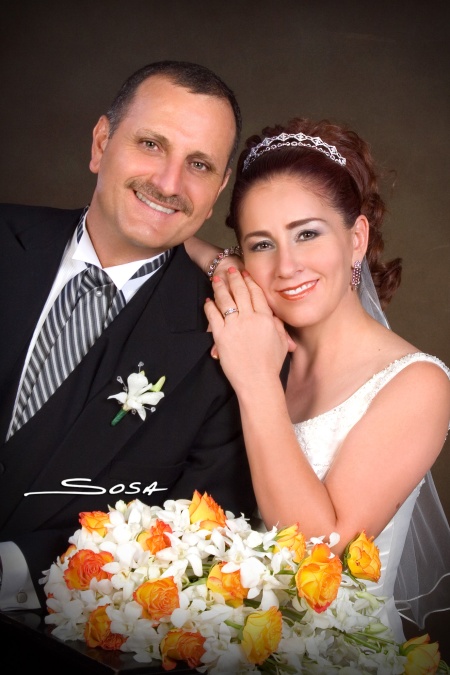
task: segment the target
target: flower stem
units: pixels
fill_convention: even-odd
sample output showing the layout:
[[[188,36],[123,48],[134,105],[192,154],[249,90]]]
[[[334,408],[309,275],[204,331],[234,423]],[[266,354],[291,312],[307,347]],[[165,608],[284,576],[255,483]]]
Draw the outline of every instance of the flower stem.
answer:
[[[129,411],[127,411],[122,408],[121,409],[114,418],[111,422],[111,426],[115,426],[127,413]]]

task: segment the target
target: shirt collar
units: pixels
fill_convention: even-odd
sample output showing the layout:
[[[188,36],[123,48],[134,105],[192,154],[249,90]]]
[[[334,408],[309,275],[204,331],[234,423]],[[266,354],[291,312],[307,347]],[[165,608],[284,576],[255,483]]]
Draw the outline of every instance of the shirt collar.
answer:
[[[118,289],[122,290],[125,285],[140,267],[146,263],[155,260],[161,254],[145,259],[130,262],[114,266],[102,268],[101,264],[96,253],[88,232],[86,228],[86,218],[88,209],[86,208],[80,220],[80,222],[73,236],[70,247],[73,251],[72,255],[72,259],[86,264],[92,264],[105,270]],[[139,278],[138,285],[141,285],[149,275]]]

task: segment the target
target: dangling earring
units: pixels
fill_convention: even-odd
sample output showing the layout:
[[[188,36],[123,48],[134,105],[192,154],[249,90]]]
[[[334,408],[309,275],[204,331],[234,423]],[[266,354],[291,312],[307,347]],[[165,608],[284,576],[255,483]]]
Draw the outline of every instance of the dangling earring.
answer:
[[[352,273],[351,282],[352,290],[356,290],[360,283],[361,279],[361,262],[360,260],[356,260],[352,268]]]

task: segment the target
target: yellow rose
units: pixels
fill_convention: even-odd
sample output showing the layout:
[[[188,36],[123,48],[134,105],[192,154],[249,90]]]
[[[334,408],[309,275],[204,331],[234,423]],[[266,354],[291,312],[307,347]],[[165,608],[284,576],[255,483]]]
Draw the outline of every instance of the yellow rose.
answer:
[[[140,533],[137,538],[137,542],[141,545],[144,550],[149,550],[152,555],[154,555],[159,551],[170,546],[171,543],[167,533],[172,533],[172,529],[170,525],[158,519],[154,525],[147,530]]]
[[[81,512],[79,515],[79,521],[83,527],[85,527],[90,533],[96,532],[102,537],[104,537],[108,531],[106,525],[110,523],[109,514],[104,512],[98,511],[94,511],[90,512]]]
[[[315,544],[310,555],[301,564],[295,576],[296,586],[300,597],[304,597],[306,601],[312,609],[319,613],[326,610],[336,597],[340,586],[342,574],[342,564],[338,556],[330,557],[331,553],[330,549],[325,543]]]
[[[218,563],[210,570],[206,584],[209,589],[213,592],[218,593],[224,597],[226,604],[233,607],[237,607],[243,604],[243,599],[247,597],[249,589],[242,586],[240,576],[240,569],[230,573],[222,573],[222,568],[227,563]]]
[[[357,578],[375,582],[379,580],[381,572],[381,565],[378,547],[373,543],[374,537],[367,538],[364,529],[348,546],[344,557],[344,561],[347,565],[352,575]]]
[[[241,644],[249,662],[255,664],[262,664],[277,648],[282,635],[282,616],[280,611],[275,607],[271,607],[267,610],[250,614],[247,618],[243,631],[243,636]]]
[[[172,576],[151,581],[147,581],[140,585],[133,594],[133,599],[143,607],[143,618],[149,619],[158,622],[164,617],[170,617],[173,611],[179,607],[179,597],[178,588]]]
[[[199,523],[201,528],[210,530],[210,531],[219,526],[225,526],[226,520],[225,514],[223,510],[206,492],[202,495],[196,490],[194,493],[192,501],[189,507],[190,523]]]
[[[278,544],[273,548],[276,552],[285,546],[294,552],[293,562],[301,563],[306,551],[306,545],[304,535],[299,530],[298,524],[296,524],[279,531],[275,538]]]
[[[115,650],[119,649],[128,637],[119,634],[111,633],[110,628],[111,622],[106,612],[106,606],[100,606],[90,613],[85,627],[84,636],[86,643],[89,647],[100,647],[105,650]]]
[[[438,669],[440,658],[439,646],[437,642],[431,644],[429,634],[410,639],[401,646],[401,653],[407,657],[404,671],[405,675],[433,675]]]
[[[65,562],[65,560],[71,556],[73,552],[77,551],[77,547],[73,544],[71,544],[67,549],[60,557],[61,562]]]
[[[178,661],[185,660],[190,668],[195,668],[200,664],[200,660],[205,651],[203,645],[206,638],[197,632],[192,632],[182,629],[173,629],[168,632],[162,640],[160,646],[160,650],[162,658],[162,666],[164,670],[171,670],[176,667]]]
[[[99,581],[105,579],[111,578],[112,574],[106,572],[101,568],[106,564],[114,561],[113,555],[108,552],[104,552],[96,553],[88,549],[82,549],[70,558],[67,568],[64,573],[65,582],[69,589],[85,590],[89,590],[91,580],[95,578]]]

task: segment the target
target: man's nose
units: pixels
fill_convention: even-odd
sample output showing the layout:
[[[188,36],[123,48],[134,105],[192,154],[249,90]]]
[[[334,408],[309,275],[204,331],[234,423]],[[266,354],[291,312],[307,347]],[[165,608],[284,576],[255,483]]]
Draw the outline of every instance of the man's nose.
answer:
[[[183,178],[185,167],[184,161],[173,157],[167,157],[164,161],[158,164],[158,168],[154,172],[152,176],[152,182],[165,197],[183,194]]]

